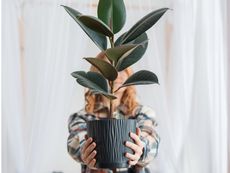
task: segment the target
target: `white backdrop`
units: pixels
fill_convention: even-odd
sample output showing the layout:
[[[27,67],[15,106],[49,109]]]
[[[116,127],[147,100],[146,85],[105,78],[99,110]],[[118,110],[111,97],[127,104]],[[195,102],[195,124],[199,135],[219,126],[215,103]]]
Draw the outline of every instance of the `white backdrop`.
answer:
[[[173,9],[167,12],[157,24],[148,32],[149,40],[149,47],[143,59],[134,66],[134,70],[141,69],[148,69],[156,73],[159,79],[160,85],[138,87],[138,96],[142,103],[150,106],[156,110],[161,140],[158,158],[150,164],[152,172],[157,173],[227,173],[227,138],[228,134],[227,97],[227,0],[144,0],[125,0],[127,8],[127,21],[123,32],[132,26],[137,20],[152,10],[162,7],[169,7]],[[70,73],[76,70],[84,70],[90,67],[81,57],[88,56],[95,56],[99,51],[98,49],[60,5],[66,5],[78,9],[83,13],[96,15],[96,0],[67,0],[63,1],[53,0],[4,0],[2,8],[3,50],[2,58],[3,76],[2,88],[3,100],[3,169],[3,173],[50,173],[54,171],[61,171],[67,173],[79,173],[80,167],[67,153],[66,143],[68,135],[67,122],[69,115],[83,107],[84,103],[83,96],[84,89],[75,82]]]

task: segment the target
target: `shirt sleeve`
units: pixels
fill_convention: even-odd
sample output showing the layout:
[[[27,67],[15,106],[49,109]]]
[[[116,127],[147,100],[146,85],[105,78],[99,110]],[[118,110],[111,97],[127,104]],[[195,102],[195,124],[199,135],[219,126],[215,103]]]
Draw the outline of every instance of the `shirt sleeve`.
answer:
[[[68,125],[69,135],[67,141],[67,149],[69,154],[73,159],[82,164],[84,164],[81,158],[81,150],[80,152],[81,147],[86,140],[85,141],[85,136],[87,133],[86,120],[87,122],[86,116],[79,111],[78,113],[71,114],[68,120]]]
[[[137,164],[139,166],[143,167],[147,165],[149,163],[157,156],[160,139],[159,135],[158,135],[156,127],[158,125],[156,121],[156,115],[154,110],[147,106],[142,106],[136,116],[137,121],[137,125],[141,130],[141,132],[146,132],[145,135],[147,132],[147,136],[142,136],[142,134],[140,138],[144,146],[143,153]],[[151,140],[148,139],[151,138]]]

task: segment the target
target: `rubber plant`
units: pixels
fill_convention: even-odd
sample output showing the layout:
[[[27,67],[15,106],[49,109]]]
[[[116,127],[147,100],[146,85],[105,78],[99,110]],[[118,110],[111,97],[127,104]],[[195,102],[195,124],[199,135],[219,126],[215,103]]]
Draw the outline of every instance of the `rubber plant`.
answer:
[[[129,136],[129,132],[133,130],[134,134],[136,130],[136,121],[134,120],[116,119],[113,114],[113,100],[116,99],[115,93],[123,87],[134,85],[159,84],[157,76],[153,72],[146,70],[141,70],[136,72],[132,75],[116,90],[114,90],[114,81],[117,77],[119,72],[134,64],[142,58],[148,46],[148,37],[146,31],[152,27],[163,15],[169,8],[161,8],[153,11],[148,14],[135,23],[128,31],[122,34],[115,41],[115,36],[124,26],[126,19],[126,9],[123,0],[99,0],[97,11],[97,17],[83,14],[76,10],[70,7],[62,5],[67,12],[102,52],[104,52],[108,60],[106,61],[93,57],[85,57],[84,59],[92,65],[97,68],[99,72],[74,71],[71,75],[76,79],[77,83],[89,89],[94,94],[101,94],[110,100],[110,109],[107,120],[101,120],[89,122],[87,124],[87,129],[88,135],[93,137],[97,144],[96,167],[101,168],[111,168],[128,167],[127,160],[124,156],[124,152],[133,152],[122,144],[127,140],[132,141]],[[110,47],[106,47],[109,40]],[[89,125],[93,124],[93,128]]]

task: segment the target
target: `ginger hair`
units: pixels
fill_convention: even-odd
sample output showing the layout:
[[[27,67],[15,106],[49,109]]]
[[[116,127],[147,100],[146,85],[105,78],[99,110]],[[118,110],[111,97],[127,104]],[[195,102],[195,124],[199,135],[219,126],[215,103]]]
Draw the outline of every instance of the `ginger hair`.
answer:
[[[127,86],[123,93],[122,98],[121,96],[120,104],[126,107],[125,112],[125,116],[134,116],[132,115],[138,104],[138,102],[136,98],[136,90],[134,86]],[[105,103],[109,101],[105,96],[97,94],[92,94],[92,92],[88,89],[85,93],[85,111],[92,114],[95,113],[95,107],[98,102],[102,102]],[[108,61],[107,57],[106,57],[104,52],[101,52],[96,58],[102,59]],[[133,74],[133,70],[129,67],[125,69],[124,70],[128,76],[128,77],[132,75]],[[90,69],[90,71],[95,72],[99,72],[97,68],[93,66],[91,66]]]

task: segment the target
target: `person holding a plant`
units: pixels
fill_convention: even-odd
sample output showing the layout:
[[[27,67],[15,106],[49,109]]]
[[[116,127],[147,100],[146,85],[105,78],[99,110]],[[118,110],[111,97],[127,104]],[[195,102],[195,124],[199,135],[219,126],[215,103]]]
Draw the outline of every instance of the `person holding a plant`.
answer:
[[[68,125],[70,134],[68,138],[68,152],[74,159],[82,164],[82,173],[91,172],[120,172],[122,168],[127,172],[133,171],[138,172],[139,168],[143,168],[157,155],[160,138],[156,131],[157,124],[155,118],[155,113],[150,107],[142,105],[136,100],[136,91],[134,85],[159,84],[157,76],[149,70],[141,70],[133,73],[130,66],[142,58],[148,46],[148,37],[146,31],[154,25],[169,8],[162,8],[151,12],[138,21],[131,29],[121,35],[115,41],[115,34],[119,32],[125,24],[126,16],[125,6],[123,0],[99,0],[98,9],[98,18],[93,16],[84,15],[71,7],[63,6],[67,12],[77,23],[97,46],[102,52],[96,57],[89,57],[83,58],[92,65],[89,72],[81,71],[76,71],[71,74],[79,84],[89,89],[85,94],[86,106],[78,112],[73,114],[69,117]],[[107,49],[107,41],[109,40],[111,47]],[[85,138],[86,134],[90,136]]]
[[[131,167],[129,169],[135,171],[133,172],[138,172],[138,170],[145,167],[152,160],[157,156],[159,143],[160,139],[156,131],[157,124],[155,118],[155,113],[150,107],[142,105],[137,101],[136,94],[136,90],[134,86],[129,86],[121,89],[115,94],[117,98],[114,103],[114,117],[121,119],[137,119],[137,133],[130,133],[130,137],[133,139],[134,143],[128,141],[124,144],[133,150],[134,154],[129,153],[125,153],[125,157],[129,160],[128,163]],[[86,134],[87,130],[86,121],[89,121],[93,119],[101,119],[106,118],[109,112],[109,104],[107,98],[101,95],[94,95],[89,89],[85,94],[85,99],[86,103],[85,108],[76,113],[72,114],[69,118],[68,125],[70,134],[68,140],[68,151],[72,158],[78,162],[82,164],[82,173],[90,172],[90,170],[97,171],[105,171],[103,172],[108,173],[112,170],[98,169],[94,167],[96,162],[95,155],[96,157],[97,152],[95,148],[97,144],[93,140],[92,138],[87,138]],[[114,88],[116,89],[134,73],[130,67],[118,73],[118,77],[114,82]],[[97,58],[100,59],[106,59],[102,52]],[[90,71],[95,72],[99,71],[93,66],[91,66]],[[126,169],[117,169],[117,173],[120,170],[124,171]]]

